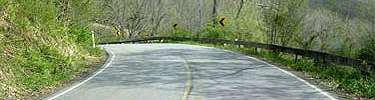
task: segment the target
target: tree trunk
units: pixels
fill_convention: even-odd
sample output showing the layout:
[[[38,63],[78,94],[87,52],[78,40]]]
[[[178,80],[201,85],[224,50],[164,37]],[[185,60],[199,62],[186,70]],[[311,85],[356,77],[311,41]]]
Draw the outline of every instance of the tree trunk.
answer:
[[[217,23],[217,19],[219,8],[219,4],[218,0],[214,0],[213,5],[213,14],[212,18],[213,22],[213,25],[216,25]]]
[[[244,4],[244,0],[241,0],[240,2],[240,6],[236,15],[236,19],[238,19],[241,12]]]

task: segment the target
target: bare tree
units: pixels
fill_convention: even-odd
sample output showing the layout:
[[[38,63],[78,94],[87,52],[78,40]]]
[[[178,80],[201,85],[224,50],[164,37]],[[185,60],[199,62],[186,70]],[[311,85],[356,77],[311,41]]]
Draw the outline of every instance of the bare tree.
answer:
[[[213,8],[212,17],[213,23],[214,25],[217,24],[217,18],[219,10],[219,1],[217,0],[213,0],[213,6],[212,4]]]
[[[244,2],[244,0],[240,0],[239,7],[236,15],[236,19],[238,19],[243,8]]]
[[[156,36],[158,34],[158,30],[162,21],[166,16],[167,15],[165,11],[165,6],[164,8],[165,4],[162,0],[158,0],[157,3],[155,3],[151,1],[150,2],[150,9],[152,12],[151,11],[150,22],[152,30],[151,35],[152,36]]]
[[[285,46],[286,45],[291,41],[293,34],[294,34],[299,31],[304,14],[305,16],[304,8],[306,0],[278,0],[276,1],[272,1],[268,2],[267,8],[263,11],[265,25],[268,29],[268,43],[273,44],[277,44]]]

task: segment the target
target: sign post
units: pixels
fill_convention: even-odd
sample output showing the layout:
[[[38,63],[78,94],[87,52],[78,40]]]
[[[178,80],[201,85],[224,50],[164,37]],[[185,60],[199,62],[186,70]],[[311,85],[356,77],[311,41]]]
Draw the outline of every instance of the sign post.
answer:
[[[226,25],[226,18],[225,17],[221,17],[219,21],[220,27],[221,25],[221,30],[223,38],[225,38],[225,33],[223,29]]]

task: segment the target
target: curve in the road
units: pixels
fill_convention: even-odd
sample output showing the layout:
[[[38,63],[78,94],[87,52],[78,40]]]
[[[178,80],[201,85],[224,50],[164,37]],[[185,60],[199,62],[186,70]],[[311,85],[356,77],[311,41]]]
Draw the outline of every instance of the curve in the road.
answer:
[[[311,87],[317,91],[321,93],[321,94],[326,96],[332,100],[336,100],[336,98],[335,98],[328,93],[320,89],[314,85],[311,84],[305,80],[304,80],[297,76],[285,70],[275,66],[266,62],[253,57],[247,56],[245,56],[251,59],[253,59],[260,62],[264,62],[263,63],[273,67],[274,68],[275,68],[291,76],[304,83]],[[238,53],[236,52],[226,50],[223,50],[229,52]]]
[[[46,100],[134,100],[176,100],[180,99],[187,100],[199,99],[206,100],[273,100],[318,100],[335,100],[335,98],[322,90],[289,72],[274,66],[258,59],[233,52],[208,47],[179,44],[117,44],[115,45],[103,45],[102,47],[110,53],[110,56],[104,67],[88,78],[72,86],[50,96]]]
[[[109,50],[106,51],[110,53],[109,56],[110,59],[107,62],[104,67],[99,70],[100,71],[94,72],[96,73],[92,75],[86,79],[80,82],[76,83],[77,84],[70,86],[72,87],[69,87],[66,89],[60,92],[59,92],[48,98],[45,100],[53,100],[60,96],[65,94],[65,93],[69,92],[78,87],[82,85],[96,76],[102,72],[107,68],[109,67],[109,66],[115,58],[115,56],[113,52]]]

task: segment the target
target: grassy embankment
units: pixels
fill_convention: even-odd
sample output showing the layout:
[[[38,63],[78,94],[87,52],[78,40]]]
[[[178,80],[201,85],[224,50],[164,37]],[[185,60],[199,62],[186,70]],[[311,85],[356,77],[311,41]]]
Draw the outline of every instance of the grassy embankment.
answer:
[[[98,65],[102,59],[102,52],[100,49],[92,47],[91,34],[88,29],[87,19],[89,19],[92,12],[88,11],[93,4],[93,2],[73,1],[67,4],[53,0],[0,0],[0,31],[0,99],[8,100],[19,99],[35,99],[51,91],[72,79],[93,68],[93,65]]]

